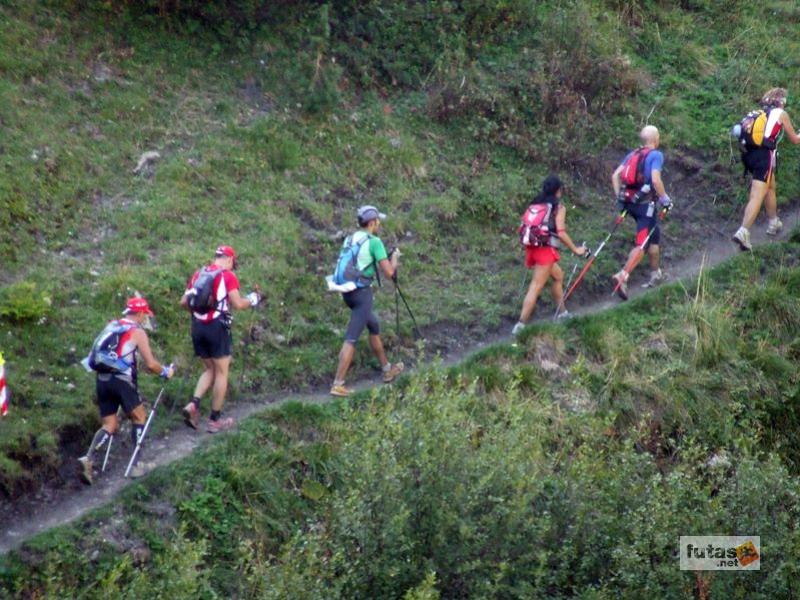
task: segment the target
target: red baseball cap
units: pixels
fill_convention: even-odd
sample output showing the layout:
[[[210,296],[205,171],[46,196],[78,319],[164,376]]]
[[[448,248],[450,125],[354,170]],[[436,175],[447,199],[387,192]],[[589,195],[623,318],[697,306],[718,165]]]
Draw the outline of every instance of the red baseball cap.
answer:
[[[132,297],[127,301],[125,310],[123,312],[124,315],[143,312],[151,316],[155,316],[150,308],[146,299],[142,297]]]
[[[217,247],[215,254],[216,257],[229,257],[233,259],[234,268],[236,267],[237,261],[237,257],[234,249],[230,246],[225,245],[221,245]]]

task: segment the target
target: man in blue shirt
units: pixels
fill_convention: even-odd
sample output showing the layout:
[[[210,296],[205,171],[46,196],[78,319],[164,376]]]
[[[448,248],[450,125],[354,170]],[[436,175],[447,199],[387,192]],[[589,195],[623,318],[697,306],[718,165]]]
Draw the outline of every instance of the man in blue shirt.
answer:
[[[653,126],[645,126],[640,133],[642,146],[628,154],[612,175],[612,184],[621,209],[625,209],[636,221],[637,227],[636,246],[629,255],[629,260],[625,267],[613,276],[619,296],[626,301],[628,297],[627,283],[629,275],[641,260],[643,254],[636,249],[648,240],[644,249],[648,254],[651,271],[650,279],[642,287],[653,287],[665,279],[660,267],[660,232],[656,202],[663,208],[671,209],[672,203],[665,190],[661,175],[664,159],[663,155],[658,149],[660,138],[658,129]],[[637,161],[643,161],[643,169],[637,169]]]

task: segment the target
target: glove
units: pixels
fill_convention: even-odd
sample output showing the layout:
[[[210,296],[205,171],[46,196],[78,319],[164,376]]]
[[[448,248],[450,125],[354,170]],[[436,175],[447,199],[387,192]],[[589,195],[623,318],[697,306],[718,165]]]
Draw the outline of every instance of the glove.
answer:
[[[673,204],[669,196],[665,195],[659,198],[659,205],[667,211],[669,211],[673,208]]]
[[[246,295],[246,297],[250,303],[251,307],[255,307],[260,302],[261,298],[257,292],[252,292]]]
[[[175,372],[174,365],[170,364],[171,365],[163,365],[161,372],[159,376],[164,379],[168,380],[168,379],[172,378]]]

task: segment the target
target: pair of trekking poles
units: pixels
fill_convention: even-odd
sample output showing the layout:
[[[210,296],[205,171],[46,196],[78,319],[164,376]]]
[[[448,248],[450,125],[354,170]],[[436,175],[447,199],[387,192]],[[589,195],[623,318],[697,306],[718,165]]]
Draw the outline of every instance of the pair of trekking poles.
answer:
[[[124,473],[124,477],[128,478],[132,469],[141,450],[144,439],[149,429],[157,408],[165,390],[165,386],[162,386],[151,409],[142,431],[137,440],[134,450]],[[109,438],[101,467],[101,473],[105,472],[110,455],[112,444],[115,436],[113,435]]]
[[[572,280],[577,269],[578,263],[574,265],[569,279],[566,285],[567,289],[557,307],[555,312],[554,319],[561,313],[568,299],[579,285],[598,256],[616,231],[619,226],[624,220],[628,213],[628,209],[623,209],[615,219],[611,229],[595,251],[590,253],[590,255],[574,282]],[[622,269],[627,275],[639,260],[651,238],[655,230],[653,226],[643,242],[636,246],[633,253]],[[669,209],[665,208],[657,214],[656,219],[662,219],[666,214]],[[621,280],[617,282],[612,294],[616,293],[621,284]]]

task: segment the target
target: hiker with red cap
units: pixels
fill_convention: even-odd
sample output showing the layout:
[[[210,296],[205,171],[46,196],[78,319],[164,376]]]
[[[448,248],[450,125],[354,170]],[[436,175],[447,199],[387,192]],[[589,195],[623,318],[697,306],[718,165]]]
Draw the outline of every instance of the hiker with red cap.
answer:
[[[192,313],[191,334],[195,354],[202,362],[204,369],[197,382],[192,399],[183,409],[184,419],[187,425],[195,429],[199,428],[201,398],[212,388],[211,412],[206,428],[207,432],[214,433],[231,428],[235,422],[233,418],[221,416],[227,390],[230,364],[232,358],[231,309],[238,310],[255,307],[261,299],[257,292],[252,292],[243,297],[239,293],[240,283],[233,271],[238,266],[235,250],[229,246],[218,246],[213,262],[192,275],[180,303]]]
[[[641,130],[640,135],[642,146],[630,152],[612,174],[612,185],[620,208],[635,219],[637,228],[636,245],[630,252],[626,265],[612,277],[616,293],[624,300],[628,300],[628,283],[629,275],[647,252],[651,271],[649,279],[641,286],[646,288],[653,287],[664,281],[665,277],[660,267],[660,235],[659,216],[672,209],[673,204],[665,189],[661,174],[664,162],[664,156],[658,148],[660,143],[660,134],[656,126],[648,125]]]
[[[163,365],[154,358],[145,328],[150,328],[150,317],[154,316],[145,298],[135,297],[128,300],[121,319],[111,321],[94,341],[90,354],[84,362],[89,369],[96,371],[96,384],[97,400],[102,426],[95,434],[86,455],[79,458],[81,480],[88,484],[93,484],[94,453],[108,444],[109,449],[113,438],[119,427],[117,414],[120,406],[132,422],[131,436],[134,447],[138,441],[144,428],[146,413],[138,392],[137,369],[137,353],[149,371],[165,379],[171,378],[174,374],[173,365]],[[141,465],[135,465],[133,475],[142,475]]]

